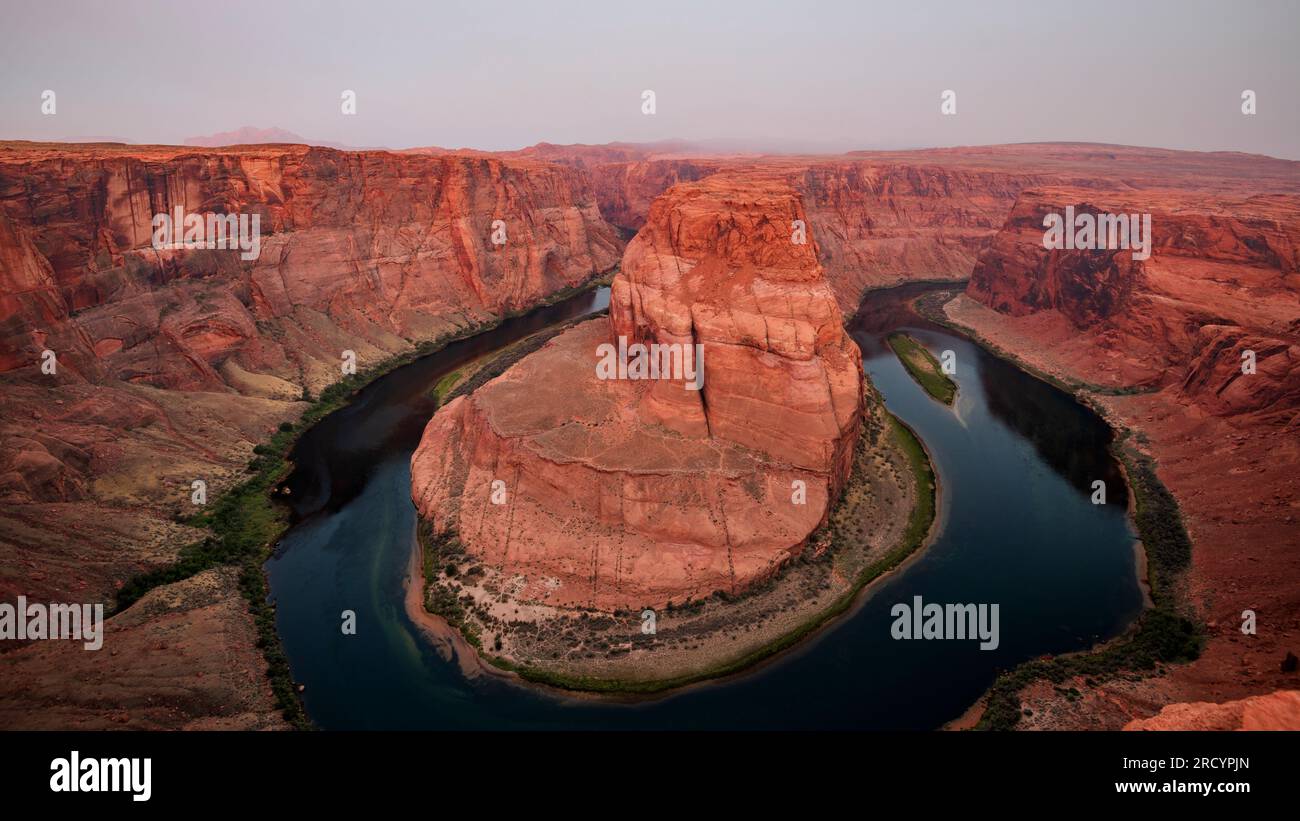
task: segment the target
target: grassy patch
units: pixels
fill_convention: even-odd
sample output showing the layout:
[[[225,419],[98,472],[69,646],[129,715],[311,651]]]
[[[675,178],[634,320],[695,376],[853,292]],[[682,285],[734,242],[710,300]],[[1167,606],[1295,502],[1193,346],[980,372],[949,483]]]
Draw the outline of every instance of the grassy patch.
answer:
[[[436,401],[439,407],[444,404],[448,395],[462,376],[462,369],[457,369],[441,378],[436,384],[431,394],[432,398]]]
[[[481,649],[481,637],[477,626],[470,617],[467,607],[470,603],[468,596],[464,602],[454,588],[439,583],[439,574],[445,568],[456,566],[469,558],[455,533],[439,535],[433,533],[431,525],[428,521],[420,519],[417,532],[422,552],[422,563],[425,586],[423,599],[426,611],[442,618],[451,626],[456,629],[477,649]]]
[[[907,456],[912,469],[918,492],[918,500],[911,514],[904,539],[899,549],[905,549],[904,557],[922,544],[930,531],[935,515],[937,496],[937,485],[931,462],[919,438],[909,427],[891,413],[889,417],[897,441]],[[890,567],[880,570],[875,576],[897,564],[895,561]]]
[[[886,339],[904,367],[916,382],[933,398],[947,405],[953,405],[957,391],[957,384],[943,373],[939,362],[923,345],[909,335],[901,333],[892,333]]]
[[[297,435],[298,427],[281,427],[266,445],[258,445],[249,467],[252,477],[221,494],[209,509],[191,519],[189,525],[209,529],[210,536],[183,549],[178,561],[170,566],[135,577],[123,586],[116,599],[116,611],[128,607],[153,588],[183,580],[205,570],[222,565],[237,565],[240,569],[240,589],[254,618],[258,636],[257,643],[268,665],[267,674],[276,703],[286,721],[296,728],[307,729],[311,726],[295,690],[290,671],[276,632],[274,607],[267,601],[267,586],[262,567],[269,554],[270,547],[286,528],[285,510],[272,501],[271,491],[288,473],[291,466],[285,457]]]

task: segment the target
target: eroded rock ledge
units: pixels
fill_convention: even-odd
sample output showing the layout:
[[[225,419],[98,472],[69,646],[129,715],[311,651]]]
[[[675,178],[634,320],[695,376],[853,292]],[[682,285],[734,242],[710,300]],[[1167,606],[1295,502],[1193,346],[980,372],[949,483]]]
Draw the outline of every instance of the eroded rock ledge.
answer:
[[[610,611],[698,599],[719,591],[733,595],[774,573],[821,523],[847,477],[862,411],[861,353],[844,331],[842,315],[820,265],[811,232],[803,245],[792,241],[792,221],[806,220],[800,195],[780,178],[721,179],[723,175],[676,187],[656,201],[640,234],[631,242],[614,285],[609,318],[592,320],[567,331],[475,393],[452,401],[431,420],[412,462],[412,494],[420,513],[442,537],[455,533],[469,554],[499,572],[512,600]],[[596,375],[597,346],[623,337],[632,342],[703,346],[703,390],[689,390],[682,380],[602,380]],[[806,504],[793,502],[796,481],[806,486]]]

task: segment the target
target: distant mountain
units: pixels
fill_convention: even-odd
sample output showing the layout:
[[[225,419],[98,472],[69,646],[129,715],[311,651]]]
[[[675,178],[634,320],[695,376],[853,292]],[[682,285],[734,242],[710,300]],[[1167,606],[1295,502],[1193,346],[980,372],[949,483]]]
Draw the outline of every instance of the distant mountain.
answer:
[[[184,140],[184,145],[200,147],[214,147],[248,144],[283,143],[302,144],[333,148],[343,150],[358,150],[353,147],[335,142],[309,139],[290,131],[278,127],[260,128],[245,126],[233,131],[219,132],[214,134],[188,137]]]

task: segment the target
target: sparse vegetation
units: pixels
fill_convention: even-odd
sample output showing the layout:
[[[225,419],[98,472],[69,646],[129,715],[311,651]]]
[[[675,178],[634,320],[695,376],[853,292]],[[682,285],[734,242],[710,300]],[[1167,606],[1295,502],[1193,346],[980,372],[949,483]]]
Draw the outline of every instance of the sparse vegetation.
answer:
[[[288,456],[299,435],[327,415],[346,405],[357,391],[374,380],[422,356],[437,352],[451,343],[499,325],[502,318],[488,322],[468,325],[433,340],[421,342],[411,352],[395,355],[357,374],[349,375],[326,387],[295,423],[284,421],[268,441],[255,446],[247,470],[252,476],[221,493],[206,510],[186,520],[191,527],[208,529],[209,535],[182,548],[175,563],[136,576],[127,581],[116,595],[114,613],[125,609],[156,587],[177,582],[218,566],[235,565],[241,569],[240,586],[258,630],[257,643],[268,665],[267,673],[277,705],[286,720],[297,729],[310,729],[312,725],[301,704],[275,625],[275,607],[267,602],[267,584],[263,566],[288,523],[284,509],[275,503],[272,493],[293,468]],[[545,301],[547,305],[607,282],[613,272],[608,273]],[[302,401],[310,401],[311,391],[303,386]]]
[[[440,408],[445,403],[448,395],[462,377],[463,369],[457,369],[443,376],[436,384],[431,394],[432,398],[436,401]]]
[[[887,336],[887,341],[904,367],[916,382],[933,398],[947,405],[952,405],[955,400],[957,389],[956,383],[944,374],[938,360],[919,342],[907,334],[894,333]]]
[[[991,353],[1015,365],[1020,369],[1053,386],[1082,400],[1087,398],[1080,395],[1086,393],[1110,396],[1124,396],[1150,393],[1159,389],[1158,384],[1119,386],[1104,386],[1042,371],[1021,358],[986,339],[973,329],[949,319],[942,307],[960,292],[952,290],[940,290],[925,295],[915,300],[913,306],[920,316],[972,340]]]
[[[988,693],[977,730],[1011,730],[1025,713],[1019,701],[1022,689],[1040,680],[1050,681],[1071,700],[1079,698],[1077,689],[1060,686],[1077,675],[1091,677],[1090,686],[1126,673],[1156,670],[1162,664],[1188,662],[1199,656],[1204,643],[1204,627],[1187,615],[1188,609],[1180,590],[1180,582],[1191,561],[1191,541],[1185,529],[1177,502],[1157,476],[1153,460],[1138,449],[1146,437],[1121,430],[1111,450],[1123,465],[1135,500],[1134,523],[1148,559],[1148,582],[1153,606],[1143,613],[1127,633],[1094,650],[1027,662],[998,676]],[[920,314],[965,336],[1032,375],[1079,398],[1095,410],[1102,410],[1086,394],[1129,395],[1151,391],[1151,386],[1106,387],[1060,378],[1043,372],[989,343],[971,330],[950,321],[941,309],[954,293],[943,291],[923,296],[914,303]]]
[[[771,642],[688,674],[652,679],[603,678],[481,653],[487,662],[535,683],[563,689],[603,693],[645,694],[665,691],[703,680],[725,676],[747,668],[786,649],[851,608],[862,588],[897,566],[926,542],[935,516],[937,482],[923,445],[906,425],[885,410],[879,396],[873,392],[867,397],[875,412],[869,413],[855,447],[854,473],[824,528],[811,535],[801,558],[787,563],[781,573],[737,595],[719,591],[706,598],[672,603],[663,610],[678,617],[693,617],[711,605],[733,606],[773,592],[785,574],[807,565],[821,566],[827,575],[833,567],[848,571],[852,581],[840,595]],[[861,534],[849,532],[843,523],[859,515],[855,506],[868,491],[864,479],[873,453],[878,451],[887,435],[906,458],[917,495],[902,536],[885,554],[862,560]],[[529,635],[559,633],[571,647],[584,642],[610,659],[629,653],[632,643],[642,643],[651,638],[639,634],[639,610],[610,615],[581,613],[562,629],[556,626],[565,621],[548,621],[544,629],[539,623],[512,622],[502,627]],[[482,612],[464,610],[464,598],[446,592],[431,594],[438,587],[448,588],[456,583],[440,573],[449,560],[463,561],[465,550],[453,533],[437,538],[422,521],[420,530],[425,579],[430,588],[425,607],[459,628],[472,643],[488,625]],[[630,642],[616,647],[601,633],[618,623],[626,632]],[[699,633],[689,631],[679,639],[688,647],[698,648]],[[781,604],[780,610],[791,610],[798,604],[791,598]],[[501,652],[501,633],[490,643],[496,652]],[[559,651],[550,651],[550,659],[559,660]],[[581,634],[572,629],[582,624]]]

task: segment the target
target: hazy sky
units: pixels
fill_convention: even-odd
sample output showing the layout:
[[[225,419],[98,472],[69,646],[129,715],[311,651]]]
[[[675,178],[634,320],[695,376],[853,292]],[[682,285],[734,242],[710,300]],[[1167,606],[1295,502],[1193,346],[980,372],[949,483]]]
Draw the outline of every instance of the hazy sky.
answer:
[[[0,138],[124,137],[137,142],[168,142],[243,126],[281,127],[309,138],[359,146],[517,148],[537,142],[738,138],[790,149],[904,147],[1052,140],[1082,140],[1210,150],[1240,150],[1300,160],[1300,2],[920,2],[739,1],[569,2],[285,2],[281,0],[188,2],[0,0]],[[342,115],[339,95],[345,88],[357,92],[357,115]],[[940,114],[940,94],[946,88],[957,92],[957,115]],[[1241,114],[1242,89],[1257,92],[1257,115]],[[644,89],[656,91],[656,114],[641,114]],[[41,114],[41,94],[56,91],[56,114]]]

